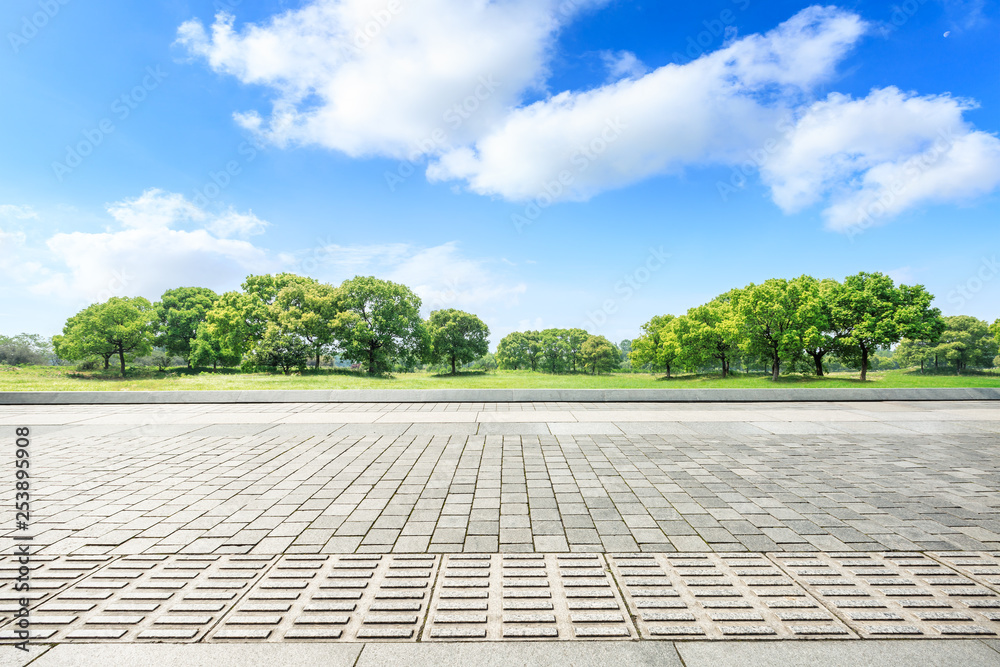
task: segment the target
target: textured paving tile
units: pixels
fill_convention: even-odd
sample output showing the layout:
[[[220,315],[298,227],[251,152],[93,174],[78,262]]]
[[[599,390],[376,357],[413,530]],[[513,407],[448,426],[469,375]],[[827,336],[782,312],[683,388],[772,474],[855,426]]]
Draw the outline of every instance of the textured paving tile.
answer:
[[[604,559],[599,554],[506,554],[502,555],[455,555],[446,557],[436,587],[424,636],[424,640],[573,639],[634,639],[638,636],[616,585],[607,569]]]
[[[940,552],[929,554],[934,558],[959,571],[971,578],[995,590],[1000,592],[1000,553],[959,553]]]
[[[414,641],[419,636],[438,563],[438,557],[431,555],[393,556],[373,554],[367,555],[318,556],[282,556],[254,588],[242,598],[208,637],[208,641],[350,641],[391,640]]]
[[[644,638],[700,638],[713,639],[815,637],[857,637],[845,625],[764,556],[757,554],[622,554],[607,556]]]
[[[899,552],[886,554],[828,553],[796,554],[771,554],[771,558],[789,573],[791,577],[864,637],[992,637],[1000,635],[1000,595],[966,576],[923,554]]]
[[[140,556],[118,557],[98,571],[77,580],[65,589],[41,601],[31,614],[32,633],[35,638],[53,641],[192,641],[202,638],[206,632],[239,597],[247,592],[273,563],[274,557],[234,556]],[[0,638],[7,638],[11,630],[6,627],[0,629]]]

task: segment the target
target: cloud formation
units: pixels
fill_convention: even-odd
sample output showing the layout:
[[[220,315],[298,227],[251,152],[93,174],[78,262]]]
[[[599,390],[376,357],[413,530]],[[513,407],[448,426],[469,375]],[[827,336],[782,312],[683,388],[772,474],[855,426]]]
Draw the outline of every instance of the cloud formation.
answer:
[[[1000,183],[997,137],[972,127],[963,116],[975,103],[948,96],[901,91],[888,85],[858,100],[835,92],[816,100],[818,88],[835,80],[838,67],[869,31],[870,25],[856,13],[830,6],[809,6],[768,32],[741,37],[686,64],[669,64],[650,70],[627,50],[602,53],[612,81],[588,90],[547,91],[548,72],[560,30],[582,9],[604,4],[603,0],[560,2],[553,0],[431,0],[417,11],[403,0],[314,0],[261,23],[237,27],[234,16],[221,13],[209,28],[192,20],[179,27],[178,41],[193,57],[202,58],[216,71],[273,91],[277,97],[269,114],[240,109],[236,121],[279,146],[320,145],[352,156],[427,157],[429,181],[458,181],[474,193],[522,202],[581,200],[658,175],[707,166],[739,166],[768,146],[766,160],[753,160],[776,205],[788,213],[819,205],[829,228],[843,230],[857,224],[858,212],[874,207],[878,224],[925,203],[962,201],[994,190]],[[934,148],[942,134],[948,146]]]

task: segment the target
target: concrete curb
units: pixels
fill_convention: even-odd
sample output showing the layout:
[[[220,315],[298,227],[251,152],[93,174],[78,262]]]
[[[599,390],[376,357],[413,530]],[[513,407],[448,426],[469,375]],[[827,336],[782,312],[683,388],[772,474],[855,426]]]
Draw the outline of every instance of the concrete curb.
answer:
[[[153,404],[204,403],[229,404],[272,403],[350,403],[525,402],[787,402],[934,401],[1000,400],[1000,388],[839,388],[711,389],[458,389],[436,390],[265,390],[243,391],[166,391],[46,392],[0,392],[0,405]]]

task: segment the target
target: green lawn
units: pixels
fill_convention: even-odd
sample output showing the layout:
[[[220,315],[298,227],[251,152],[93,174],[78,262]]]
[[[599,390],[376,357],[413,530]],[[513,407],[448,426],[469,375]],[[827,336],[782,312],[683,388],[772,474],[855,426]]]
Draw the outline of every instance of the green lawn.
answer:
[[[163,372],[135,368],[124,381],[113,373],[76,371],[71,367],[36,367],[0,367],[0,391],[238,390],[281,389],[431,389],[454,388],[699,388],[837,387],[1000,387],[1000,376],[987,374],[949,375],[896,370],[870,373],[868,382],[861,384],[857,373],[838,373],[821,378],[805,375],[786,375],[773,384],[768,375],[738,375],[723,380],[718,374],[680,376],[669,379],[659,375],[639,374],[618,374],[594,376],[579,374],[555,375],[527,371],[467,372],[455,376],[424,373],[404,373],[389,377],[370,377],[357,372],[324,370],[286,376],[278,374],[243,374],[233,371],[215,373],[173,369]]]

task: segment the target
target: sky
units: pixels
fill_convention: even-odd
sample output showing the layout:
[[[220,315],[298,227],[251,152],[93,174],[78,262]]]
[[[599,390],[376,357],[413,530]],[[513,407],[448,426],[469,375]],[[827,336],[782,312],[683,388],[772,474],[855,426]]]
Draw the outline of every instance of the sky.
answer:
[[[59,333],[66,319],[90,303],[121,295],[157,299],[167,289],[188,285],[232,291],[250,274],[290,271],[336,284],[358,274],[406,283],[423,299],[423,312],[452,307],[476,313],[490,325],[493,343],[513,330],[577,326],[620,342],[656,314],[679,314],[733,288],[775,277],[841,278],[862,271],[883,271],[902,283],[926,285],[944,315],[967,314],[991,321],[1000,317],[1000,5],[983,0],[907,0],[898,4],[859,1],[830,6],[786,1],[470,0],[6,0],[0,13],[0,334]]]

